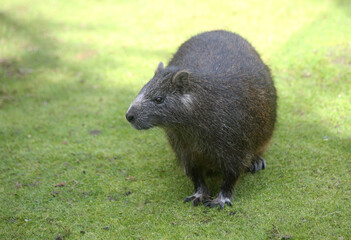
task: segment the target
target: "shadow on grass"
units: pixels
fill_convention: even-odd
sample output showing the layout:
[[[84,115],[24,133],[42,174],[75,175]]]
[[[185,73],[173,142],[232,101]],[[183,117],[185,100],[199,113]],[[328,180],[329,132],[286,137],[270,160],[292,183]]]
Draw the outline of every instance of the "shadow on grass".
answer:
[[[18,51],[20,56],[12,59],[1,59],[3,64],[2,68],[6,71],[6,67],[7,63],[18,68],[25,66],[32,69],[29,71],[33,74],[47,70],[51,72],[63,71],[66,75],[71,76],[78,73],[85,76],[93,75],[92,67],[86,62],[80,60],[80,63],[64,60],[60,56],[60,51],[73,48],[70,45],[59,40],[54,36],[56,31],[62,31],[66,27],[63,25],[55,24],[46,20],[36,19],[26,22],[20,22],[10,15],[0,11],[0,24],[4,26],[5,29],[9,29],[13,36],[9,36],[15,41],[18,39],[22,40],[26,43],[18,46]],[[91,57],[89,53],[84,53],[75,57],[79,60]],[[11,77],[15,77],[21,75],[20,69],[17,69],[17,76],[9,67],[10,72],[7,74]],[[96,62],[99,60],[95,58],[91,61]],[[22,75],[26,74],[25,70]],[[53,84],[52,82],[48,83],[49,84]],[[25,79],[30,80],[31,78]]]
[[[16,38],[23,39],[28,42],[28,46],[18,46],[19,50],[21,47],[26,52],[21,59],[21,63],[20,61],[19,64],[27,63],[34,63],[33,65],[34,67],[36,62],[41,64],[37,67],[43,67],[43,66],[51,68],[59,67],[62,64],[57,56],[55,56],[54,51],[56,49],[57,43],[54,39],[49,39],[47,34],[54,29],[60,28],[60,26],[55,26],[51,24],[46,21],[41,20],[37,20],[30,22],[19,22],[11,16],[0,11],[0,24],[11,31],[12,30],[14,41]]]

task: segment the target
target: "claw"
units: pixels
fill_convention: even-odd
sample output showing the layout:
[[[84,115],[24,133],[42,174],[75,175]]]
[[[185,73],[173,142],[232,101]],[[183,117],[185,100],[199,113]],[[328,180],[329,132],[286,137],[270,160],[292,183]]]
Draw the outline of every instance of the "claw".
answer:
[[[191,196],[190,196],[186,198],[185,198],[183,202],[185,203],[191,201],[195,199],[195,196],[193,195]]]
[[[201,193],[197,192],[192,195],[184,199],[184,203],[192,201],[192,202],[194,206],[198,206],[200,202],[201,203],[204,203],[209,201],[210,199],[210,195],[209,195],[205,193]]]
[[[199,206],[197,205],[201,202],[199,198],[195,198],[193,201],[193,206]]]
[[[262,169],[263,171],[266,167],[266,160],[262,158],[261,158],[263,161],[262,160],[263,164]]]

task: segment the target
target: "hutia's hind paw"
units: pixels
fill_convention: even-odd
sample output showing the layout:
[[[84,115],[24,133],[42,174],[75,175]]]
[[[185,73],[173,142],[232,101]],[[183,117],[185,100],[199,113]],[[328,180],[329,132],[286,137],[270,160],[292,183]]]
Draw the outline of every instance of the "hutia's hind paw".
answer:
[[[206,202],[206,201],[211,199],[210,195],[208,194],[196,192],[192,195],[184,199],[184,203],[192,201],[192,202],[194,206],[198,206],[199,203],[203,203]]]
[[[266,163],[265,159],[261,158],[263,157],[257,156],[251,163],[250,167],[248,168],[248,172],[255,173],[261,170],[264,170],[266,167]]]

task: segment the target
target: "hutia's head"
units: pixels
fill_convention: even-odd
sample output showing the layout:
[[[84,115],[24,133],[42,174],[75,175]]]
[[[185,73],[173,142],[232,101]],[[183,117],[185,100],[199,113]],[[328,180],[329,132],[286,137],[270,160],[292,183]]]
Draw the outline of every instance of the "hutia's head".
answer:
[[[127,120],[137,129],[147,129],[156,126],[169,126],[173,124],[182,123],[190,113],[193,103],[193,97],[191,94],[191,89],[190,72],[170,67],[164,68],[163,64],[161,61],[157,68],[154,76],[141,90],[134,101],[131,104],[126,114]]]

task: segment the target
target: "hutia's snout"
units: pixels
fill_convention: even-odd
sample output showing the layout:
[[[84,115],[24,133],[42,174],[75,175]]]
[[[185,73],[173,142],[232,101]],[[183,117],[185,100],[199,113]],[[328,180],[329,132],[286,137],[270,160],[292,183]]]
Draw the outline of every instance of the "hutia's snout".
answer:
[[[149,119],[145,114],[146,113],[140,113],[140,111],[138,107],[135,107],[134,105],[130,107],[130,108],[125,115],[127,120],[131,123],[132,126],[138,130],[145,130],[150,128],[153,127],[152,123],[149,122]],[[143,115],[140,117],[141,114],[144,114],[144,115]]]
[[[126,117],[126,118],[129,122],[133,122],[134,118],[134,115],[132,114],[128,114],[127,112]]]
[[[131,111],[129,110],[131,109],[129,109],[126,114],[126,118],[130,123],[134,122],[135,118],[135,114]]]

